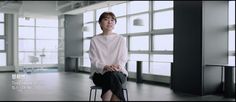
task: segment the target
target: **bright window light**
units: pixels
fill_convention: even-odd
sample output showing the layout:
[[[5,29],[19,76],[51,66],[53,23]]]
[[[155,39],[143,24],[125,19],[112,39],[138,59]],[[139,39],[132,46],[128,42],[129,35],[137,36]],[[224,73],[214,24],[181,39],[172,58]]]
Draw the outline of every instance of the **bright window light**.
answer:
[[[162,29],[173,28],[173,10],[168,11],[158,12],[154,13],[154,22],[153,23],[154,29]]]
[[[170,51],[173,51],[173,35],[157,35],[153,36],[153,40],[154,42],[153,41],[154,49],[155,50]]]
[[[93,21],[94,15],[94,11],[87,11],[89,12],[85,12],[83,16],[83,23],[85,23]]]
[[[128,29],[129,33],[133,33],[144,32],[148,32],[149,30],[149,15],[146,13],[144,14],[132,16],[130,17],[129,24],[129,28]],[[142,20],[144,24],[144,26],[137,26],[133,25],[133,22],[136,18],[137,20],[137,18]]]
[[[121,3],[123,4],[119,4],[117,5],[111,6],[111,10],[115,15],[117,17],[126,15],[126,3]]]
[[[130,54],[128,64],[128,71],[132,72],[136,72],[137,66],[137,61],[142,61],[142,72],[144,73],[148,73],[148,67],[149,69],[148,64],[148,60],[149,62],[148,58],[148,54]]]
[[[123,18],[117,18],[117,22],[115,26],[114,32],[118,34],[125,34],[126,32],[126,17],[121,17]]]
[[[130,37],[130,50],[133,51],[147,51],[149,48],[149,37],[147,36],[137,36],[133,37]]]
[[[0,23],[0,35],[5,35],[4,32],[5,32],[4,28],[4,24],[2,23]]]
[[[153,6],[154,10],[159,10],[169,8],[173,8],[173,1],[154,1],[154,2]]]
[[[149,1],[132,1],[129,3],[128,10],[128,14],[132,14],[137,13],[144,12],[149,10]]]
[[[0,50],[5,50],[5,43],[3,39],[0,39]]]
[[[91,37],[95,34],[94,33],[93,27],[94,29],[93,24],[94,23],[87,23],[89,24],[85,24],[84,27],[87,27],[87,31],[83,31],[83,38],[90,37]]]

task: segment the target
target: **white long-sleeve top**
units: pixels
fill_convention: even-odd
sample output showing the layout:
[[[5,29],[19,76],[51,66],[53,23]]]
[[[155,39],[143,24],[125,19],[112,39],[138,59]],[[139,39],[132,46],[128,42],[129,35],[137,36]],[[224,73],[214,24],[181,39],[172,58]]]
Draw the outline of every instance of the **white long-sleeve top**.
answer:
[[[123,72],[127,77],[128,75],[128,73],[125,67],[126,62],[127,64],[128,56],[128,52],[125,38],[121,35],[116,34],[104,35],[103,35],[100,34],[95,36],[91,39],[89,51],[89,56],[91,64],[90,78],[92,78],[92,77],[95,72],[98,73],[104,74],[104,73],[103,69],[105,65],[117,64],[121,66],[121,72]]]

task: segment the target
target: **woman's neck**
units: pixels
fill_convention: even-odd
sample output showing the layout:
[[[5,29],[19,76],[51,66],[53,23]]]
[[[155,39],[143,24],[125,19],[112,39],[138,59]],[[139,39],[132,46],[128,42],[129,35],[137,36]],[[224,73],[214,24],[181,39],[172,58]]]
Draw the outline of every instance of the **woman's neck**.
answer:
[[[110,35],[114,33],[111,31],[103,31],[102,35]]]

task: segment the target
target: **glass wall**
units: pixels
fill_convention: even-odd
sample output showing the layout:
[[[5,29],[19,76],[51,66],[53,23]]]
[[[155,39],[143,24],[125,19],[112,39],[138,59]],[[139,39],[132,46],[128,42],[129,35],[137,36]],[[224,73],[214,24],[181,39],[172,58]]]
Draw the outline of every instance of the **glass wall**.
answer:
[[[170,66],[173,61],[173,12],[174,14],[173,7],[173,1],[127,1],[127,2],[114,5],[110,5],[94,10],[84,12],[84,26],[90,30],[84,31],[83,37],[84,35],[84,56],[88,57],[88,53],[89,43],[92,36],[101,33],[100,27],[97,21],[101,13],[105,11],[112,11],[117,17],[117,23],[115,27],[114,32],[122,35],[126,38],[129,51],[128,72],[136,72],[136,61],[143,61],[143,73],[150,74],[165,76],[170,76]],[[235,1],[229,1],[229,64],[235,65]],[[138,25],[134,24],[134,20],[141,19],[143,25]],[[88,58],[84,58],[84,64],[86,67],[90,67]],[[136,7],[137,5],[141,5],[141,7]]]
[[[103,11],[112,11],[116,15],[117,19],[117,23],[115,26],[114,32],[121,35],[125,37],[129,51],[128,72],[136,72],[136,61],[143,61],[142,68],[142,72],[148,74],[152,74],[164,76],[170,76],[170,63],[173,62],[173,1],[129,1],[114,5],[110,5],[94,10],[84,12],[84,24],[83,22],[84,27],[83,36],[84,40],[83,43],[84,47],[83,66],[89,68],[90,64],[88,54],[90,40],[94,35],[102,33],[102,31],[98,22],[99,17]],[[141,20],[141,25],[134,24],[137,19]],[[137,7],[138,4],[141,7]]]
[[[58,64],[58,21],[57,19],[53,19],[25,18],[19,18],[18,29],[18,48],[19,58],[18,56],[19,61],[19,65],[28,64],[32,64],[30,61],[29,57],[31,56],[35,56],[40,60],[35,64]]]
[[[229,56],[228,58],[229,62],[228,64],[236,66],[235,65],[235,1],[229,1],[229,16],[228,14],[229,18],[228,22],[229,24],[229,37],[228,35],[229,43],[228,41],[229,45],[228,47],[229,49]]]
[[[5,37],[6,39],[5,32],[5,20],[4,13],[0,13],[0,66],[6,66],[6,51],[5,47],[6,49],[5,44]]]

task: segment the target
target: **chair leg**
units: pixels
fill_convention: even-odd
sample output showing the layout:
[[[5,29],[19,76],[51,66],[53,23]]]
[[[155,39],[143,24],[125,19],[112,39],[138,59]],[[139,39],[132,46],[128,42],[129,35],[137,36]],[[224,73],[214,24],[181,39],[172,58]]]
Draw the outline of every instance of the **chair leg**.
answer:
[[[126,96],[128,102],[128,90],[127,89],[123,89],[126,91]]]
[[[95,89],[95,94],[94,101],[96,101],[96,99],[97,89]]]
[[[89,101],[91,101],[91,100],[92,88],[90,90]]]

